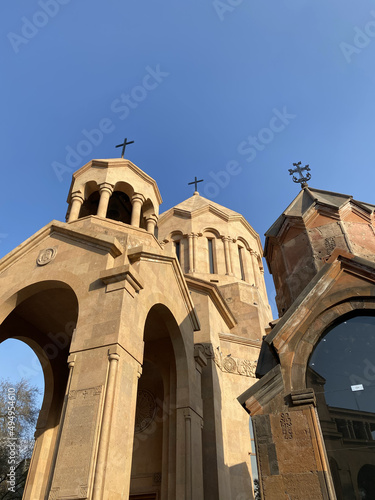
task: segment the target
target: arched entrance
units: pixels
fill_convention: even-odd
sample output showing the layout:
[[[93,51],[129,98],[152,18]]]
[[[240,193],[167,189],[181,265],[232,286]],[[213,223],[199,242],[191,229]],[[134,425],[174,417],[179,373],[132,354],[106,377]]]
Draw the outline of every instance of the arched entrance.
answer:
[[[135,430],[131,477],[130,500],[146,499],[171,500],[176,498],[176,487],[177,417],[176,413],[177,403],[177,387],[181,382],[180,377],[186,366],[186,357],[184,353],[178,326],[171,313],[165,306],[158,304],[151,309],[147,317],[144,332],[144,361],[142,369],[142,374],[139,380],[135,424]]]
[[[366,464],[360,470],[358,474],[358,487],[359,493],[361,500],[371,500],[375,498],[375,466]]]
[[[66,283],[55,281],[44,281],[29,286],[21,290],[10,299],[14,307],[0,325],[0,343],[8,339],[16,339],[24,342],[33,349],[41,364],[44,373],[45,389],[43,401],[36,428],[36,440],[25,488],[24,499],[43,498],[47,490],[56,457],[56,445],[59,439],[58,428],[63,408],[64,399],[68,378],[68,369],[67,360],[71,341],[78,317],[78,301],[74,292]]]

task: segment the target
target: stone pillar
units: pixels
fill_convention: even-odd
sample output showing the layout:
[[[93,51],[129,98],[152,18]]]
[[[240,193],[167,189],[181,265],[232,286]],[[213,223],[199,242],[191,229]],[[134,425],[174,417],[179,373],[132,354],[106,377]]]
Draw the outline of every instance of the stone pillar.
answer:
[[[197,266],[197,244],[198,234],[194,233],[193,234],[193,271],[196,272]]]
[[[101,500],[103,497],[103,487],[106,468],[110,430],[112,418],[112,413],[115,387],[116,385],[116,378],[120,356],[116,352],[116,347],[109,349],[109,365],[107,385],[103,413],[102,427],[99,444],[98,452],[95,475],[95,479],[93,493],[93,500]]]
[[[176,487],[176,498],[183,500],[204,500],[203,484],[202,439],[202,432],[203,418],[191,407],[177,408],[177,434]]]
[[[110,197],[113,191],[113,185],[110,184],[105,182],[105,183],[100,184],[100,199],[97,214],[100,218],[101,217],[105,218],[107,213],[108,206]]]
[[[139,193],[135,193],[131,199],[132,205],[131,225],[135,227],[140,227],[140,223],[141,211],[145,199],[143,195]]]
[[[234,264],[237,260],[238,264],[238,268],[239,266],[239,255],[238,248],[236,244],[236,239],[234,238],[228,237],[229,256],[230,262],[230,267],[232,271],[232,275],[234,276],[235,274],[234,269],[235,271],[235,266]]]
[[[226,271],[226,275],[233,275],[231,258],[230,254],[229,243],[230,237],[222,237],[222,239],[224,243],[224,251],[225,257]]]
[[[71,198],[71,205],[69,217],[68,222],[71,222],[78,219],[81,207],[83,203],[84,199],[81,192],[77,191],[72,193]]]
[[[255,277],[253,267],[253,265],[251,261],[252,257],[251,256],[251,251],[249,251],[244,247],[243,253],[242,254],[244,258],[244,265],[245,269],[246,281],[251,285],[255,285]]]
[[[154,214],[146,218],[147,226],[147,231],[152,234],[154,235],[155,233],[155,228],[157,223],[158,217]]]
[[[48,420],[48,414],[53,413],[53,409],[41,409],[36,427],[35,438],[35,444],[25,486],[23,497],[26,500],[32,500],[36,498],[45,498],[47,493],[51,487],[51,478],[54,471],[61,435],[62,426],[65,418],[66,408],[74,364],[75,355],[69,355],[68,360],[69,373],[65,393],[65,400],[58,421],[53,423],[61,425],[50,426]],[[53,454],[51,450],[54,450]]]
[[[260,288],[259,277],[259,270],[258,257],[257,259],[258,254],[254,251],[252,250],[250,251],[252,260],[254,276],[255,286],[259,288]]]
[[[194,257],[193,238],[193,233],[189,233],[191,234],[188,234],[188,240],[189,260],[189,273],[193,273],[194,271]]]
[[[260,279],[261,283],[261,289],[265,300],[267,296],[267,295],[265,283],[264,276],[264,268],[262,268],[260,269],[261,277]]]

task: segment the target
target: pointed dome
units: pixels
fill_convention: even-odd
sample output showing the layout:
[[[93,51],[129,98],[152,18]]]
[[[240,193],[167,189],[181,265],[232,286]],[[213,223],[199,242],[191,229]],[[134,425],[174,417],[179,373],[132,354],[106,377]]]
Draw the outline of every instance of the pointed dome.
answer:
[[[161,215],[159,219],[165,218],[171,215],[178,215],[181,217],[191,218],[206,211],[220,216],[224,219],[229,220],[243,218],[243,216],[236,212],[216,203],[202,196],[196,191],[194,195],[175,206]]]
[[[375,244],[375,224],[374,217],[375,205],[355,200],[349,195],[306,187],[301,190],[297,196],[266,233],[265,254],[269,269],[273,277],[277,294],[276,299],[280,316],[284,313],[316,274],[318,273],[334,250],[349,253],[370,260],[374,260]]]

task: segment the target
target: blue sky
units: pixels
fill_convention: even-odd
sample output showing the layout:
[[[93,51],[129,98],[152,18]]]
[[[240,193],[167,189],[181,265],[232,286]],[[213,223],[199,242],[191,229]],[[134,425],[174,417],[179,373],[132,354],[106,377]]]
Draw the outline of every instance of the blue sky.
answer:
[[[71,173],[92,158],[118,157],[119,150],[114,147],[126,137],[136,142],[128,148],[125,156],[157,180],[164,201],[161,212],[191,196],[193,187],[187,185],[196,175],[206,181],[200,185],[200,193],[244,215],[261,236],[300,190],[287,173],[293,162],[310,163],[313,187],[350,194],[363,201],[373,202],[375,89],[375,0],[350,1],[274,0],[259,2],[251,0],[158,1],[19,0],[4,4],[0,35],[0,53],[3,64],[1,102],[2,106],[1,135],[2,140],[0,256],[5,254],[53,219],[64,220]],[[266,276],[271,303],[274,296],[271,277]],[[10,354],[0,349],[1,360]]]

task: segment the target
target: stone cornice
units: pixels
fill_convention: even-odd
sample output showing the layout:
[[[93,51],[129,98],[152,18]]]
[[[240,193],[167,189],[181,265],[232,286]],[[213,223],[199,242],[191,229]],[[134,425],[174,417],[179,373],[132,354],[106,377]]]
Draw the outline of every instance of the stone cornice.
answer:
[[[185,275],[185,280],[189,289],[203,293],[209,296],[212,301],[227,325],[230,329],[234,327],[237,323],[237,322],[229,307],[222,296],[217,286],[214,284],[198,278],[193,277],[189,275]]]
[[[89,162],[73,173],[73,182],[83,173],[93,167],[106,168],[110,168],[127,167],[135,173],[140,177],[147,183],[152,185],[154,189],[158,203],[161,204],[162,202],[162,198],[159,189],[155,180],[144,172],[138,167],[129,160],[124,159],[120,158],[114,158],[110,159],[94,159]],[[68,200],[68,204],[70,199],[70,193],[69,191]]]
[[[194,331],[200,331],[200,325],[199,320],[184,277],[176,257],[172,255],[158,253],[149,247],[139,246],[128,250],[128,258],[131,264],[137,261],[145,261],[157,263],[165,263],[171,265],[180,291],[190,320]]]
[[[113,257],[117,257],[123,253],[124,249],[117,238],[107,235],[101,234],[94,236],[81,230],[75,230],[68,224],[53,220],[46,226],[29,238],[0,260],[0,273],[13,264],[24,255],[28,253],[39,244],[47,238],[55,235],[62,236],[67,240],[73,242],[85,243],[88,247],[93,249],[93,251],[98,250],[108,253]]]
[[[260,350],[261,346],[261,341],[259,340],[253,340],[238,336],[230,334],[223,333],[219,333],[219,339],[226,342],[234,343],[245,346],[255,348]]]
[[[269,402],[282,392],[284,388],[283,378],[282,377],[281,366],[277,365],[246,391],[237,398],[239,402],[248,412],[252,416],[262,413],[262,408]]]

